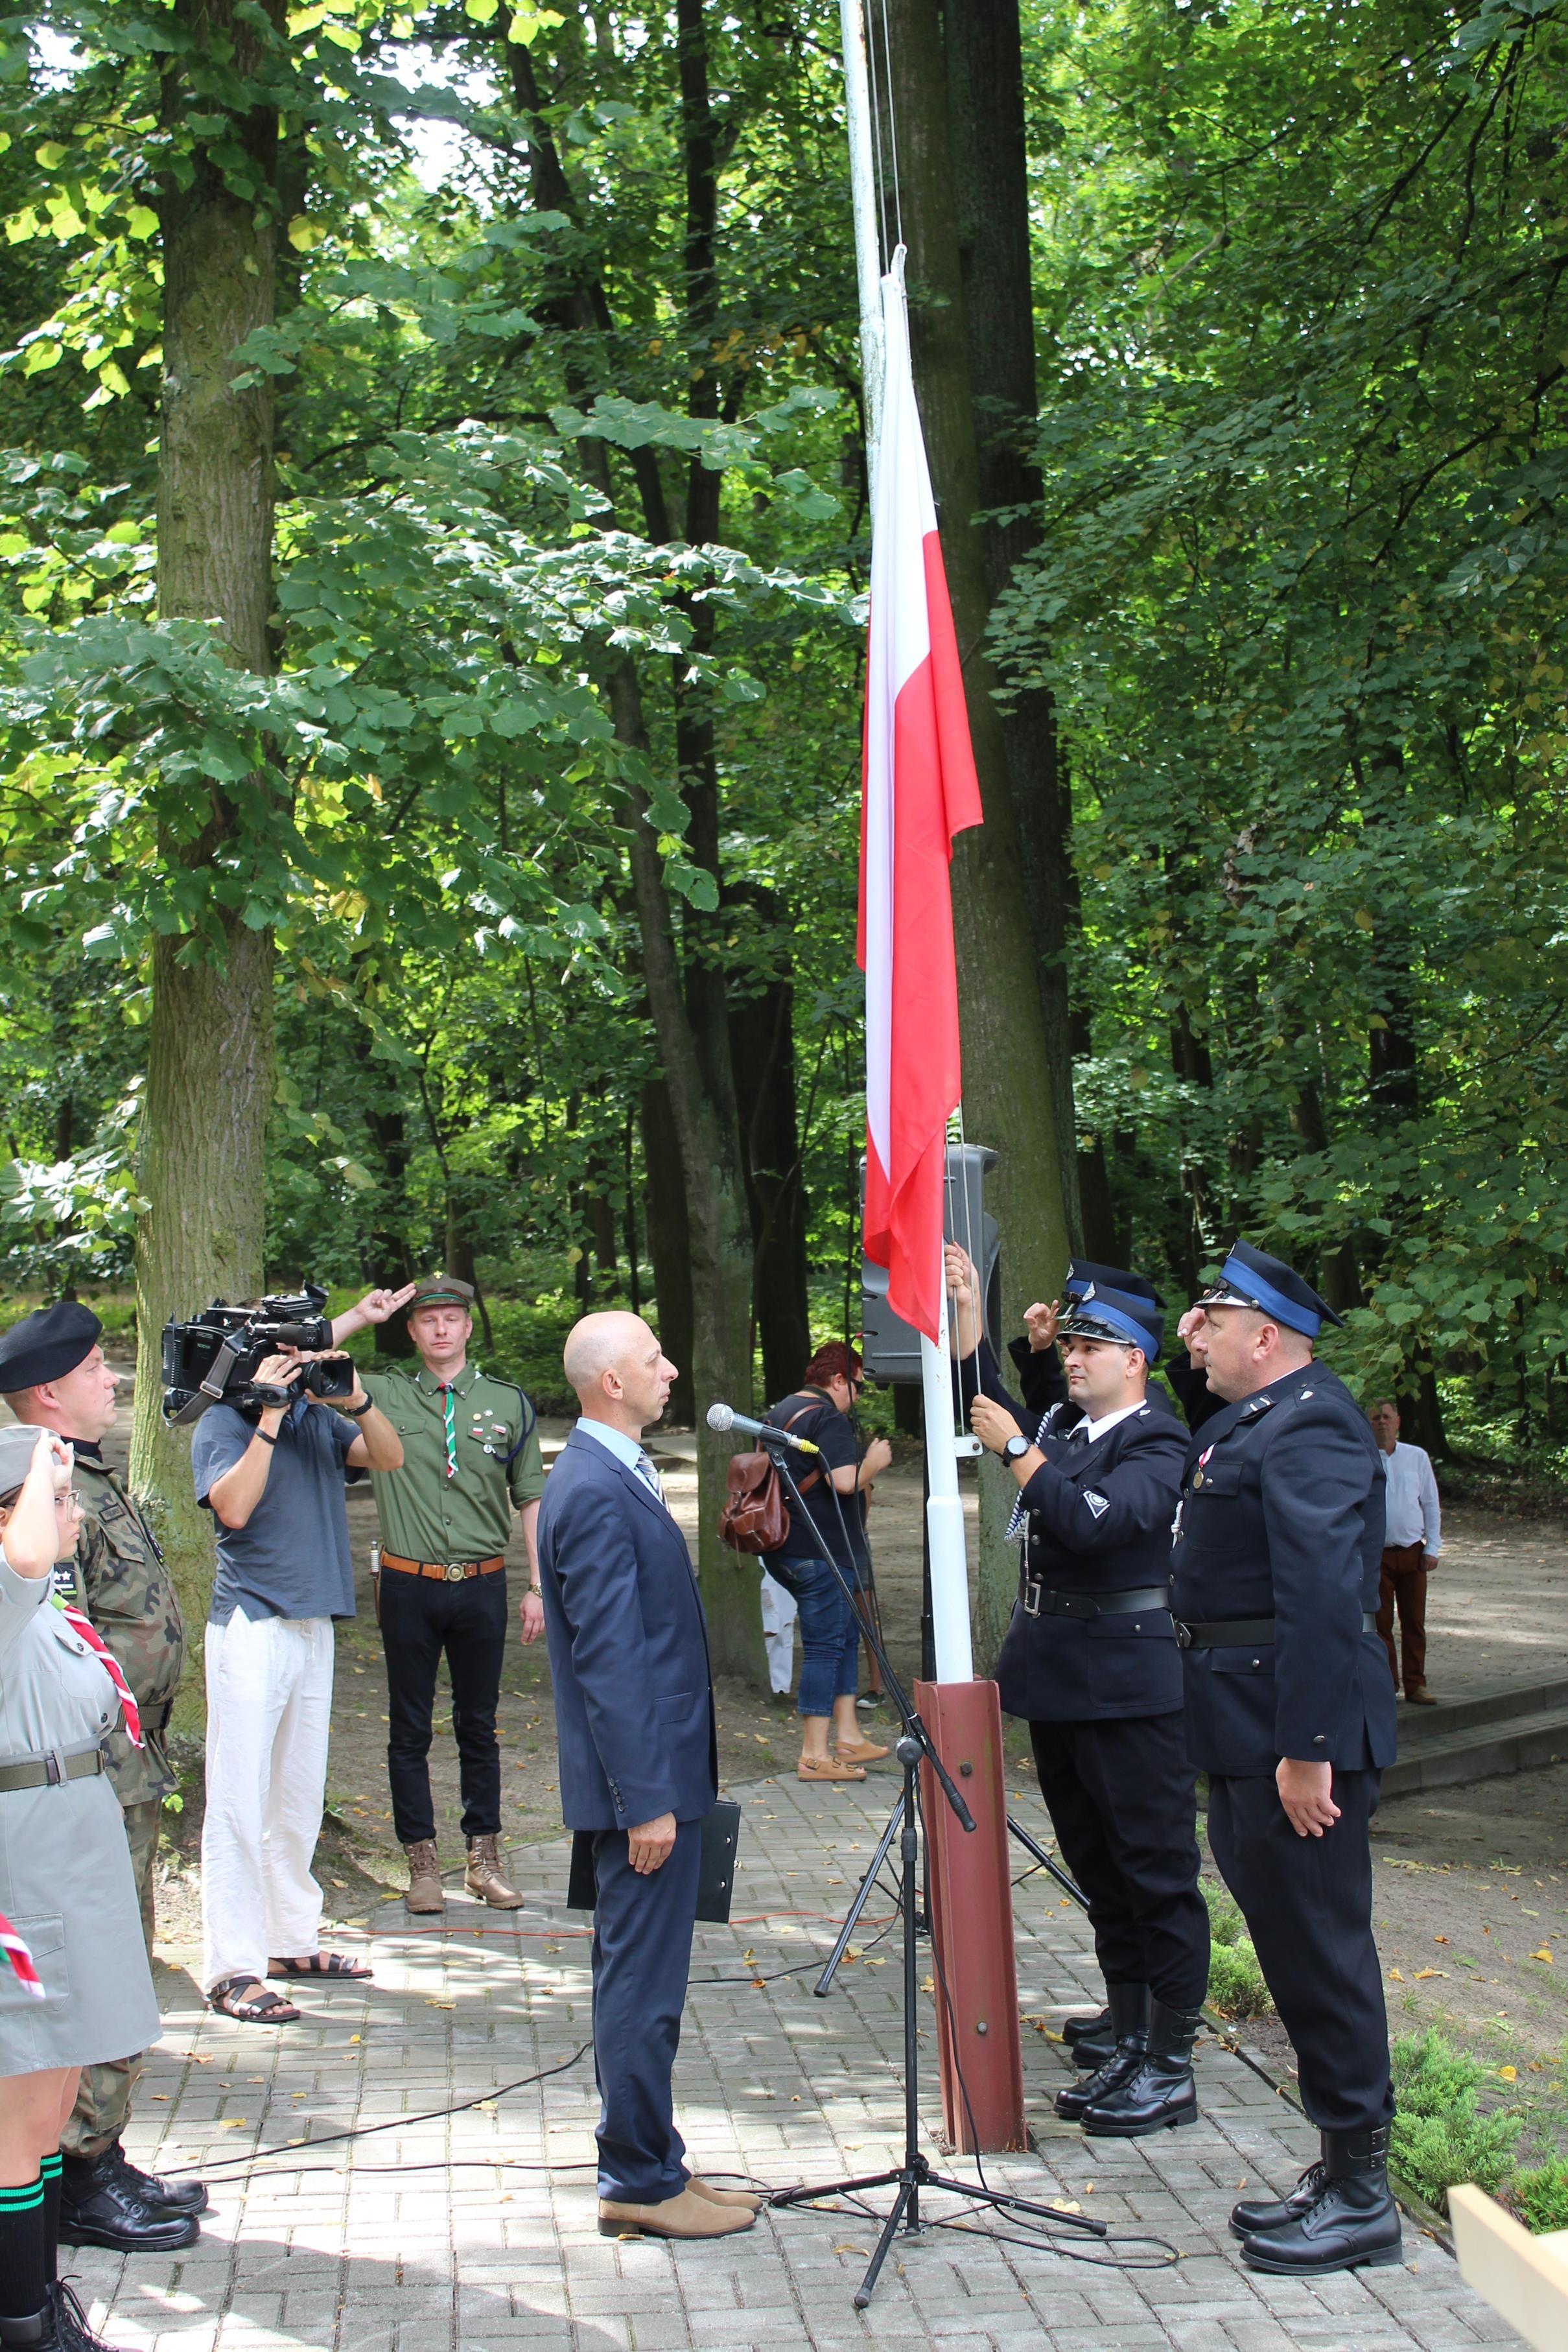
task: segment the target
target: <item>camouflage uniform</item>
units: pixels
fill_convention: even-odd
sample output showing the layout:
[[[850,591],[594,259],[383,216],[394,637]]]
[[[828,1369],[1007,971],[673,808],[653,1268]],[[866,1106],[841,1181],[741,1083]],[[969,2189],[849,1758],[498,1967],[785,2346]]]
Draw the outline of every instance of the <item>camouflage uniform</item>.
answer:
[[[119,1726],[106,1743],[109,1769],[123,1811],[150,1959],[154,1936],[153,1874],[162,1800],[178,1787],[166,1746],[168,1724],[182,1670],[185,1636],[173,1585],[150,1528],[120,1474],[78,1446],[73,1479],[86,1515],[75,1556],[75,1599],[121,1664],[140,1708],[144,1745],[139,1751]],[[60,2143],[67,2157],[91,2158],[120,2139],[143,2060],[137,2054],[83,2069],[75,2107]]]

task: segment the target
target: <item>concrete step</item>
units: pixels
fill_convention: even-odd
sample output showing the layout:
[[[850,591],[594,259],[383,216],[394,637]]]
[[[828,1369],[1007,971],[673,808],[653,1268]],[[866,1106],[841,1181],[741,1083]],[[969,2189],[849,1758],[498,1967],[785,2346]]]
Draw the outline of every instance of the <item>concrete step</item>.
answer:
[[[1540,1768],[1568,1759],[1568,1704],[1452,1728],[1444,1735],[1439,1728],[1418,1738],[1406,1738],[1403,1713],[1399,1757],[1382,1776],[1382,1792],[1385,1797],[1411,1794]]]
[[[1463,1698],[1422,1709],[1401,1703],[1399,1709],[1399,1738],[1401,1753],[1428,1745],[1433,1739],[1447,1740],[1455,1731],[1568,1706],[1568,1675],[1536,1682],[1512,1681],[1482,1687]]]

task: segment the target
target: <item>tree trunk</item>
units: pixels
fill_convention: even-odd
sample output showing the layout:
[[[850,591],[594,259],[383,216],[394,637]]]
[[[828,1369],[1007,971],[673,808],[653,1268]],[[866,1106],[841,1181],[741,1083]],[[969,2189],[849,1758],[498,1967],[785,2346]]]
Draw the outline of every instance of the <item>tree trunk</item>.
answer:
[[[786,975],[772,980],[761,993],[730,1004],[729,1032],[754,1248],[754,1317],[762,1359],[762,1385],[767,1398],[776,1400],[795,1387],[811,1353],[809,1313],[806,1204],[797,1126],[792,981]],[[782,910],[772,904],[766,910],[782,921]]]
[[[1039,541],[1041,488],[1039,473],[1024,454],[1037,428],[1038,404],[1023,71],[1019,0],[950,0],[945,10],[948,126],[969,380],[974,408],[977,501],[988,519],[979,526],[988,603],[993,605],[1009,584],[1016,566]],[[1072,1246],[1082,1243],[1069,1000],[1071,801],[1049,688],[1019,691],[998,719],[1009,774],[1033,944],[1054,1132],[1059,1140],[1064,1223]]]
[[[727,1102],[716,1097],[688,1011],[657,841],[640,794],[632,793],[631,861],[649,1004],[658,1041],[685,1184],[691,1278],[692,1329],[691,1363],[698,1439],[699,1503],[698,1567],[715,1667],[760,1683],[767,1668],[761,1633],[759,1580],[718,1540],[717,1519],[732,1445],[706,1428],[703,1416],[709,1402],[721,1398],[747,1409],[753,1400],[750,1356],[751,1235],[732,1084]],[[647,756],[648,744],[635,670],[624,661],[612,676],[612,707],[618,739]],[[722,1066],[728,1071],[727,1033],[722,1044]]]
[[[678,1367],[668,1410],[671,1422],[692,1426],[695,1419],[692,1356],[693,1344],[692,1281],[685,1173],[667,1084],[661,1076],[646,1082],[642,1093],[641,1114],[645,1183],[645,1229],[654,1291],[653,1314],[664,1354]]]
[[[1058,1292],[1071,1247],[1052,1087],[1044,1080],[1051,1062],[1038,989],[1018,985],[1038,969],[1007,754],[985,643],[989,607],[983,542],[974,522],[979,501],[975,419],[956,223],[956,194],[949,151],[944,48],[936,0],[889,0],[888,25],[904,231],[910,256],[911,329],[916,386],[931,467],[984,810],[984,824],[958,837],[953,872],[967,1137],[998,1150],[998,1163],[988,1182],[988,1204],[1003,1227],[1003,1322],[1017,1328],[1026,1303]],[[980,1465],[980,1565],[974,1626],[977,1660],[988,1670],[1011,1610],[1014,1560],[1002,1538],[1014,1491],[1010,1478],[989,1455]]]
[[[150,1205],[139,1226],[136,1252],[139,1349],[131,1475],[159,1517],[177,1589],[194,1623],[204,1618],[212,1560],[210,1526],[192,1497],[188,1436],[163,1429],[160,1410],[161,1332],[166,1318],[260,1290],[265,1276],[265,1139],[273,1083],[272,936],[225,914],[210,961],[181,964],[182,939],[162,935],[154,941],[147,1089],[141,1135],[141,1187]],[[274,495],[272,379],[242,393],[230,388],[235,347],[274,317],[275,222],[266,208],[236,200],[198,145],[188,186],[168,180],[161,193],[164,347],[158,499],[158,605],[161,618],[218,618],[235,665],[267,671]],[[238,0],[177,0],[175,14],[204,78],[256,70],[255,9]],[[214,788],[202,803],[194,843],[162,842],[162,856],[197,867],[210,866],[238,829],[235,800]],[[276,173],[277,117],[260,108],[235,121],[232,131],[265,184]],[[178,137],[184,113],[211,104],[173,69],[164,81],[163,124]],[[262,0],[267,19],[281,31],[284,0]],[[200,1670],[187,1678],[188,1705],[196,1699]]]

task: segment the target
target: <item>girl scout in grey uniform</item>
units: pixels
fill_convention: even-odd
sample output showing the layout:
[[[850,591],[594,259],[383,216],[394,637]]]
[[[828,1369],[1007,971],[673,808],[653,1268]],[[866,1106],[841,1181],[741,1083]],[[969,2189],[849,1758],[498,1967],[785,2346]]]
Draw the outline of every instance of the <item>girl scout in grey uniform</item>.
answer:
[[[0,2347],[38,2352],[81,2352],[93,2342],[75,2296],[55,2279],[60,2135],[75,2102],[79,2067],[123,2056],[157,2040],[161,2029],[121,1812],[102,1765],[99,1743],[118,1720],[121,1696],[91,1642],[51,1601],[53,1563],[72,1554],[82,1516],[70,1487],[71,1451],[51,1432],[12,1426],[0,1431],[0,1909],[29,1952],[37,1982],[0,1958]]]

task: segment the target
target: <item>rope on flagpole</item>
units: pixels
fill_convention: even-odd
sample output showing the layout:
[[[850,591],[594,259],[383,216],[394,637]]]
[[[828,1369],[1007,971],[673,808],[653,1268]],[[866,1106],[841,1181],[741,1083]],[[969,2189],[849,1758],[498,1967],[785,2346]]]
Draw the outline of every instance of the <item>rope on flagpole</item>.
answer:
[[[891,37],[888,24],[887,0],[878,0],[882,26],[881,55],[886,93],[891,172],[897,247],[904,246],[897,154],[895,110],[891,73]],[[883,236],[886,244],[885,225]],[[873,70],[873,92],[875,84]]]

